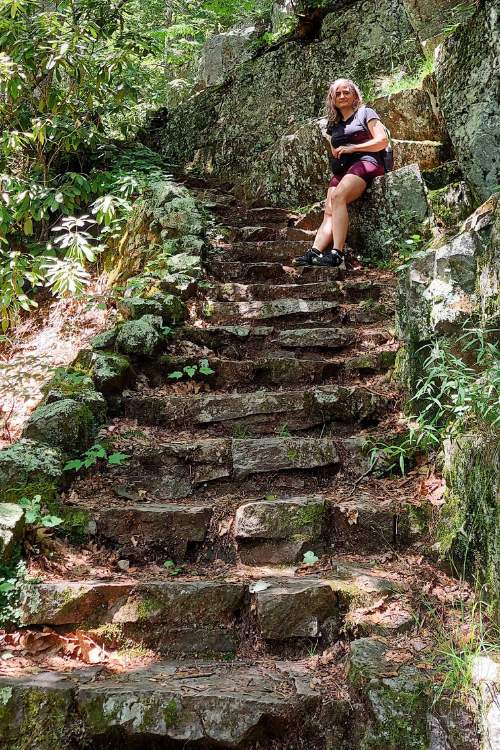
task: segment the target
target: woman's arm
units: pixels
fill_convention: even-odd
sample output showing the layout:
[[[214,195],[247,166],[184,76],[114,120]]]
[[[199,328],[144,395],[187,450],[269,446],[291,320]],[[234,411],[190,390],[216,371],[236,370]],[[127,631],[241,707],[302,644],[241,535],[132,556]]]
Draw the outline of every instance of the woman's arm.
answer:
[[[380,120],[372,119],[368,122],[368,126],[372,139],[359,144],[349,144],[341,146],[335,149],[332,146],[332,153],[335,158],[339,158],[344,154],[351,154],[357,152],[367,152],[369,153],[381,151],[386,148],[388,144],[388,140],[385,129]]]

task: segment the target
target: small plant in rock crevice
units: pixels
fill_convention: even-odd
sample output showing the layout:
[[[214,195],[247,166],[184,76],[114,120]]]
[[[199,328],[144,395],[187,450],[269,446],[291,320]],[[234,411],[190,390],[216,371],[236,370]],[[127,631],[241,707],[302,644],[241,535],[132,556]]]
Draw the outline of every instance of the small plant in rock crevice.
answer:
[[[166,570],[168,574],[174,577],[182,573],[182,567],[176,565],[174,561],[169,559],[164,562],[163,566]]]
[[[169,373],[168,378],[172,380],[179,380],[186,376],[191,379],[197,374],[208,376],[214,374],[215,371],[211,368],[207,359],[201,359],[197,365],[193,364],[184,366],[181,370],[176,370]]]
[[[118,466],[123,464],[131,457],[127,454],[116,452],[109,454],[106,448],[100,444],[95,444],[81,455],[83,456],[79,459],[73,459],[67,462],[64,467],[64,471],[78,471],[89,468],[96,465],[100,460],[110,466]]]

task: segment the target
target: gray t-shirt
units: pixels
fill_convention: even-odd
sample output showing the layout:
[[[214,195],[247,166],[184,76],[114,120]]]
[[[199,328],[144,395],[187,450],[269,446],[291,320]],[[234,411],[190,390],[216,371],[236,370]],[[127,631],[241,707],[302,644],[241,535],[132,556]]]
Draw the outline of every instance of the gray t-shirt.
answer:
[[[336,148],[342,145],[351,144],[360,144],[372,139],[368,126],[368,122],[373,119],[380,120],[379,116],[373,108],[362,106],[346,120],[338,122],[337,124],[329,123],[326,132],[331,136],[332,146]],[[369,153],[357,152],[345,155],[338,159],[332,158],[331,163],[333,173],[342,171],[348,168],[356,161],[361,160],[383,165],[383,148],[381,151]]]

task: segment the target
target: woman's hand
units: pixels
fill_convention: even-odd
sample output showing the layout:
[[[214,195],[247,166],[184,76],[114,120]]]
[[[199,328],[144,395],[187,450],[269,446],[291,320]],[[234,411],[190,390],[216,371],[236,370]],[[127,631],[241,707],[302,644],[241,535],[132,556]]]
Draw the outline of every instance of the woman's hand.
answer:
[[[357,147],[349,144],[343,145],[336,148],[332,148],[332,153],[335,159],[340,159],[342,155],[354,153]]]

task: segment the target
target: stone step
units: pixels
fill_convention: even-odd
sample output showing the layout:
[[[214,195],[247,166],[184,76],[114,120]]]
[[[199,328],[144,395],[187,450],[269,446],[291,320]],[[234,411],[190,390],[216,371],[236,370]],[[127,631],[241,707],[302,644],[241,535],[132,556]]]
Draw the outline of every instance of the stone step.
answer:
[[[267,666],[236,662],[230,663],[197,660],[135,665],[116,674],[101,675],[102,665],[72,672],[43,671],[39,674],[0,677],[0,689],[2,696],[2,738],[9,747],[42,747],[36,739],[43,730],[44,748],[49,746],[45,740],[50,726],[50,747],[65,747],[67,737],[77,737],[80,746],[110,746],[119,737],[122,746],[145,747],[160,743],[162,747],[241,748],[255,747],[255,742],[267,743],[292,737],[320,705],[320,692],[310,687],[311,674],[298,664],[283,661]]]
[[[325,551],[326,533],[325,499],[321,497],[300,497],[280,500],[276,499],[245,503],[239,506],[235,514],[234,532],[240,558],[243,563],[249,565],[275,564],[279,565],[301,561],[304,553],[310,550],[320,555]]]
[[[362,386],[349,386],[325,385],[306,390],[272,391],[259,390],[247,393],[200,394],[184,396],[170,396],[156,391],[135,393],[130,391],[124,392],[122,403],[125,416],[136,419],[141,423],[160,425],[182,425],[185,429],[192,425],[203,427],[225,423],[231,433],[238,424],[244,423],[259,432],[274,432],[279,424],[286,423],[289,430],[304,430],[333,421],[369,423],[375,423],[382,417],[386,416],[391,407],[390,397],[375,393]]]
[[[261,499],[242,503],[235,512],[234,533],[241,562],[251,565],[297,563],[301,561],[304,553],[310,550],[320,555],[334,548],[341,548],[361,553],[375,551],[405,544],[411,539],[411,528],[408,510],[389,498],[386,502],[374,502],[372,497],[361,493],[353,499],[336,501],[335,497],[315,496]]]
[[[293,240],[280,239],[276,240],[268,240],[253,242],[237,242],[222,246],[216,249],[213,254],[221,255],[224,260],[233,261],[237,261],[245,263],[262,262],[286,262],[290,263],[294,258],[303,254],[306,250],[310,248],[311,244],[308,240]]]
[[[403,140],[393,139],[394,165],[395,170],[407,165],[415,163],[419,165],[420,170],[427,170],[436,168],[449,158],[449,148],[443,143],[438,141],[426,140]]]
[[[335,320],[348,325],[367,324],[393,319],[393,310],[384,304],[368,300],[358,304],[344,305],[335,300],[288,298],[280,298],[267,301],[223,302],[213,301],[209,299],[202,302],[196,302],[191,305],[191,315],[198,319],[202,319],[216,323],[227,324],[250,321],[279,321],[281,326],[286,326],[304,322],[330,324]]]
[[[315,236],[315,232],[292,227],[281,228],[274,226],[246,226],[240,227],[224,226],[224,238],[230,242],[251,242],[281,240],[304,241],[313,242]]]
[[[379,300],[382,292],[381,285],[370,281],[350,281],[342,282],[329,280],[322,282],[302,283],[274,285],[268,284],[249,284],[233,283],[215,284],[210,291],[210,297],[216,301],[245,302],[290,299],[319,300],[349,302],[358,302],[362,300]]]
[[[239,206],[228,205],[224,204],[215,206],[213,210],[218,215],[224,218],[224,223],[233,226],[274,226],[285,227],[292,224],[298,215],[284,208],[274,207],[268,207],[246,208]]]
[[[335,499],[335,490],[328,491],[327,495],[294,496],[268,493],[265,497],[255,497],[255,488],[247,489],[240,480],[237,485],[241,499],[234,503],[232,487],[221,487],[217,499],[210,499],[202,506],[199,500],[177,504],[149,500],[151,496],[169,494],[169,487],[174,486],[173,493],[191,495],[197,485],[189,479],[175,484],[170,476],[170,485],[161,466],[150,479],[144,475],[141,484],[130,482],[128,475],[122,476],[119,484],[113,486],[113,493],[121,498],[121,502],[111,497],[93,509],[82,499],[82,510],[91,511],[88,531],[102,542],[113,545],[122,558],[142,564],[146,561],[172,559],[181,561],[204,558],[209,550],[211,556],[235,561],[237,549],[242,561],[249,564],[274,563],[283,564],[301,562],[303,551],[328,551],[332,549],[367,553],[403,546],[413,538],[408,507],[390,498],[374,501],[372,496],[359,492],[350,500]],[[233,529],[236,547],[231,543],[218,550],[217,530],[209,524],[213,515],[221,522]]]
[[[365,328],[361,330],[347,327],[295,328],[280,330],[272,326],[228,325],[209,325],[205,327],[185,326],[178,331],[177,336],[178,341],[186,340],[211,349],[215,352],[230,357],[236,354],[250,358],[258,356],[266,349],[299,350],[302,355],[307,352],[330,350],[334,351],[357,345],[361,346],[360,357],[374,348],[393,340],[394,334],[390,330],[379,327]]]
[[[102,539],[118,547],[123,558],[139,560],[145,557],[159,557],[183,560],[195,549],[199,548],[207,537],[213,510],[211,505],[136,503],[132,502],[126,505],[104,507],[94,514],[89,529]],[[140,498],[136,491],[127,492],[126,486],[116,485],[118,495]],[[177,492],[189,492],[192,486],[189,481],[182,486],[182,477]]]
[[[370,352],[348,355],[342,357],[314,359],[296,358],[284,352],[270,352],[265,356],[246,360],[226,359],[210,356],[210,367],[214,370],[214,374],[202,378],[217,387],[225,387],[248,384],[262,385],[319,384],[330,378],[351,374],[361,375],[385,372],[394,365],[396,351],[389,346]],[[165,355],[160,361],[163,380],[171,371],[178,371],[197,362],[193,357]]]
[[[207,484],[241,485],[242,479],[261,475],[297,472],[306,476],[310,470],[321,469],[325,477],[338,471],[340,464],[339,449],[345,457],[344,462],[355,475],[366,472],[369,460],[364,450],[364,438],[354,437],[330,438],[307,437],[211,438],[189,437],[181,439],[156,432],[149,437],[139,440],[114,437],[113,448],[129,454],[131,459],[119,467],[119,472],[110,467],[102,470],[104,476],[109,478],[110,491],[115,498],[116,512],[120,515],[124,501],[132,502],[131,511],[138,513],[145,498],[154,504],[165,501],[174,501],[190,497]],[[106,509],[91,487],[85,497],[85,504],[89,512],[111,514],[112,500]],[[122,532],[126,534],[126,525],[119,522],[115,528],[110,514],[105,533],[111,538],[120,539]],[[161,529],[162,518],[155,519],[152,510],[150,538],[153,544],[153,526],[158,529],[158,545],[170,535]],[[182,521],[184,528],[192,521],[192,517]],[[196,542],[204,527],[194,532]],[[207,504],[211,507],[214,503],[212,498]],[[130,527],[130,536],[135,533]]]
[[[224,282],[255,283],[273,282],[279,284],[287,284],[300,280],[310,283],[327,282],[345,278],[345,271],[335,268],[297,267],[276,262],[249,262],[245,263],[228,260],[223,253],[209,255],[206,265],[208,273],[216,279]]]
[[[360,605],[370,606],[374,595],[396,595],[400,590],[393,581],[373,572],[369,567],[359,567],[339,560],[319,576],[292,576],[278,573],[279,569],[252,580],[173,580],[145,570],[142,580],[91,581],[60,581],[34,584],[25,595],[21,607],[21,625],[31,627],[51,627],[66,631],[81,630],[87,632],[105,647],[119,648],[129,641],[154,649],[157,654],[188,654],[236,651],[248,635],[248,627],[259,637],[273,641],[324,636],[325,645],[337,636],[345,618],[361,617]]]

